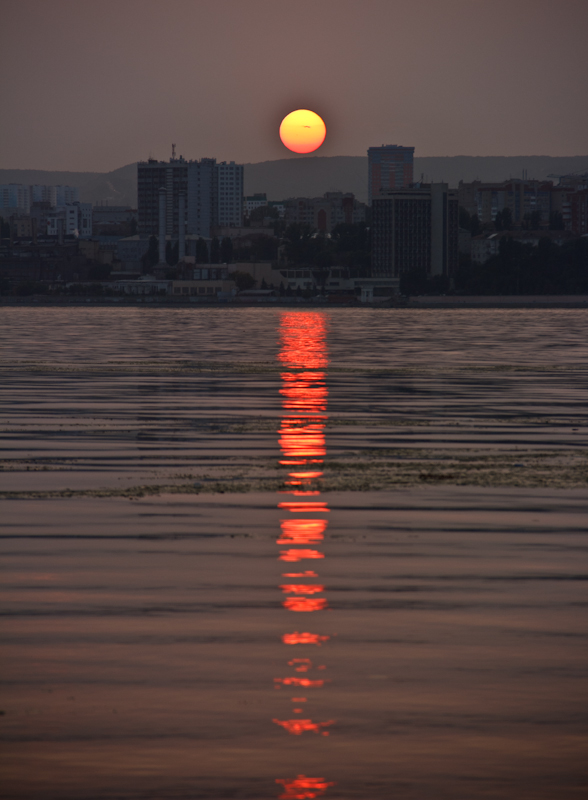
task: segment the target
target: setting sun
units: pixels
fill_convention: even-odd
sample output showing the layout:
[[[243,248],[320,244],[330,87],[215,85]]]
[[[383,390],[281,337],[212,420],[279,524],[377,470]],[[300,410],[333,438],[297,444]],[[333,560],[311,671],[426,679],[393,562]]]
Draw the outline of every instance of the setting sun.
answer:
[[[326,135],[326,125],[320,116],[312,111],[304,109],[299,109],[288,114],[282,121],[279,131],[281,140],[286,147],[295,153],[309,153],[318,149],[322,144]]]

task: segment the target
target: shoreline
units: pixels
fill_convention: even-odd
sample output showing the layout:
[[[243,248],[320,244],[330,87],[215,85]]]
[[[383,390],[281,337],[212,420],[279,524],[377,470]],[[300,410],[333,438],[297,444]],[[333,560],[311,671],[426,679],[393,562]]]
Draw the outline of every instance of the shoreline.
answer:
[[[133,307],[137,306],[157,308],[184,308],[200,309],[213,308],[217,309],[294,307],[311,308],[317,310],[330,308],[375,309],[495,309],[588,309],[588,295],[566,295],[450,296],[415,296],[402,303],[318,303],[290,298],[278,299],[274,302],[195,302],[189,297],[94,297],[33,295],[23,297],[5,296],[0,298],[0,307],[52,307],[75,306]]]

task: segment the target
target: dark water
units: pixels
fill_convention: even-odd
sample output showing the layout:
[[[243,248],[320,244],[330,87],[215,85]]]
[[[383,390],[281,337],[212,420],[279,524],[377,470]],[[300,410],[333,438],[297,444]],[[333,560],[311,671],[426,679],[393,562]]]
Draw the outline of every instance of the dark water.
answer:
[[[378,449],[510,453],[555,453],[555,458],[586,458],[586,311],[332,311],[91,309],[2,309],[4,497],[0,500],[3,601],[2,797],[11,798],[419,798],[575,798],[586,797],[587,488],[550,486],[402,485],[386,491],[324,491],[323,477],[338,463],[364,448],[353,479],[358,482]],[[197,483],[198,494],[119,495],[121,488],[165,480],[173,487]],[[277,491],[256,491],[256,482],[278,467],[283,478]],[[390,429],[371,425],[388,414],[403,423]]]

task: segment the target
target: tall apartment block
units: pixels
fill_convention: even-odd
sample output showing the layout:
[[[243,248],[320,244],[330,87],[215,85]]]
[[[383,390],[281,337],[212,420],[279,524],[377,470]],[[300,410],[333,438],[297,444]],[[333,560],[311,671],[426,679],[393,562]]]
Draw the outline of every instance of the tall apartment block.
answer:
[[[422,184],[418,187],[383,192],[372,200],[372,278],[399,278],[403,272],[419,268],[429,276],[440,275],[450,276],[455,273],[458,263],[458,202],[457,191],[449,189],[446,183]]]
[[[405,147],[397,145],[383,145],[379,147],[369,147],[368,152],[368,199],[369,203],[383,191],[406,188],[413,183],[413,165],[414,147]]]
[[[53,207],[63,208],[68,204],[79,202],[79,191],[78,187],[58,185],[40,185],[6,184],[0,186],[0,209],[29,214],[32,204],[42,202],[47,203]]]
[[[242,222],[243,196],[243,165],[223,162],[217,163],[216,159],[186,160],[180,156],[167,162],[152,159],[138,164],[138,229],[141,236],[159,235],[159,189],[165,189],[165,206],[166,236],[178,236],[180,232],[180,195],[185,195],[184,212],[185,234],[210,238],[215,226],[240,226]]]

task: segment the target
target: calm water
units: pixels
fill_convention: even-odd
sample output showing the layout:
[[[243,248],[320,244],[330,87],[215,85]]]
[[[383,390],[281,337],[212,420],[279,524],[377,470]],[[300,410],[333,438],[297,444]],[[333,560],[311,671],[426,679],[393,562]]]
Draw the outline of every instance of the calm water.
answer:
[[[587,311],[203,310],[1,308],[0,313],[3,376],[1,517],[3,680],[1,731],[5,798],[320,798],[448,798],[578,798],[586,796],[587,499],[586,470]],[[533,457],[577,461],[574,488],[524,485],[432,485],[426,481],[374,492],[362,477],[385,451],[411,461],[445,451],[526,461]],[[325,491],[324,477],[348,463],[357,466],[348,483],[363,491]],[[152,484],[194,489],[197,493],[122,496],[125,489]],[[282,476],[276,491],[258,491],[277,469]]]

